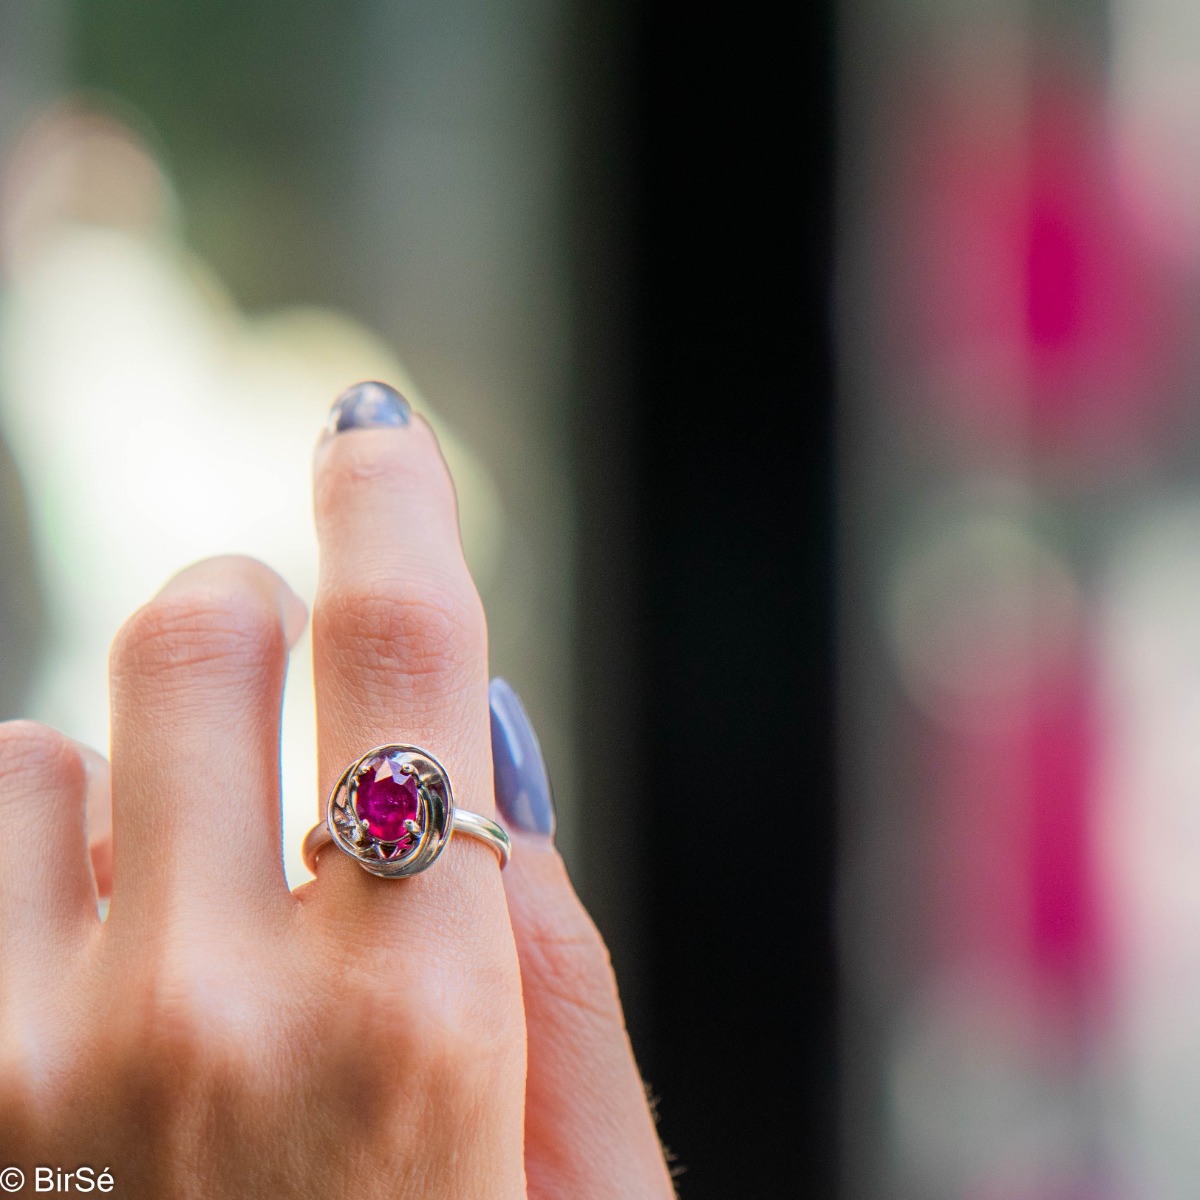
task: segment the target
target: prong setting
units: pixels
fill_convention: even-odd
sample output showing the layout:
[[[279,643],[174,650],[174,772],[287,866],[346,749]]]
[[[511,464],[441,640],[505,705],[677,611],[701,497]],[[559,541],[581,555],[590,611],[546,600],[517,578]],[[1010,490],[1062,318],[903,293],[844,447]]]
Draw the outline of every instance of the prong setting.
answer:
[[[374,748],[350,765],[334,787],[327,805],[326,825],[334,842],[369,872],[388,877],[402,877],[426,869],[442,851],[451,833],[454,811],[449,779],[442,765],[424,751],[401,743]]]

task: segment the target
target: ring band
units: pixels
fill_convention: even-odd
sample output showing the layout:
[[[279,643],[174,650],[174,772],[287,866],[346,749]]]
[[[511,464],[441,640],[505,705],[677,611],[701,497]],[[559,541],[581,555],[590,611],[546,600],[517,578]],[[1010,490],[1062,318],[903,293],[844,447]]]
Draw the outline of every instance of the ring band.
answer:
[[[312,827],[303,841],[302,854],[306,867],[315,874],[319,853],[331,842],[371,874],[388,878],[403,878],[423,871],[435,861],[454,832],[464,834],[485,842],[498,853],[501,868],[509,861],[510,841],[502,827],[487,817],[455,808],[448,773],[432,755],[418,747],[402,744],[389,744],[372,749],[349,765],[339,778],[327,799],[325,820]]]
[[[487,844],[498,853],[501,869],[508,864],[511,843],[507,834],[501,826],[487,818],[475,813],[456,809],[452,821],[451,833],[459,833],[471,836]],[[303,861],[311,873],[315,874],[317,859],[321,851],[335,841],[326,823],[320,822],[311,828],[305,837],[302,847]]]

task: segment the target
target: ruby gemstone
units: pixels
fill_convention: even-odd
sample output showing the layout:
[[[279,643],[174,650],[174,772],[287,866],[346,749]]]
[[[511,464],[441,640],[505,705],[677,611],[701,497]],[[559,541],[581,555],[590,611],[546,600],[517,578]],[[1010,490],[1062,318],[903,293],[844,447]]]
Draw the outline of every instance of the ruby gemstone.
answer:
[[[365,763],[358,773],[355,806],[359,819],[371,835],[381,841],[400,843],[403,847],[414,840],[404,827],[405,820],[420,821],[420,805],[417,780],[412,775],[404,774],[391,759],[381,757]]]

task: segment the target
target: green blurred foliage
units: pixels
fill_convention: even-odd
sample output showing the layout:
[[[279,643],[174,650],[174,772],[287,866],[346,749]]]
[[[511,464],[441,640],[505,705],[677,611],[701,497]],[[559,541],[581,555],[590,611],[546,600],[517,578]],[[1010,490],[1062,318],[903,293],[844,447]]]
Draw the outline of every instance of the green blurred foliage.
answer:
[[[369,84],[361,68],[363,4],[348,0],[206,0],[172,4],[151,0],[71,0],[68,22],[70,76],[75,87],[99,94],[100,101],[156,144],[181,199],[186,240],[213,264],[241,302],[251,308],[285,302],[328,302],[338,290],[341,261],[335,198],[350,168],[356,117]]]

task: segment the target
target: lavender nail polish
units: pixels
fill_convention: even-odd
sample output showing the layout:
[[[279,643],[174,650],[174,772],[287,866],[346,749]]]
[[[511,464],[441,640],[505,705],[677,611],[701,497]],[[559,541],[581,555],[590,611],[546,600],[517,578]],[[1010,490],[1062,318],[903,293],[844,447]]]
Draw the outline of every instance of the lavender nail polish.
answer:
[[[376,381],[364,381],[351,386],[338,396],[331,409],[326,428],[330,435],[355,429],[406,427],[411,421],[411,408],[407,400],[395,389],[384,383]]]
[[[511,828],[523,832],[553,836],[555,829],[555,813],[548,774],[536,735],[519,697],[504,678],[494,678],[489,686],[493,767],[497,805],[502,817]]]

